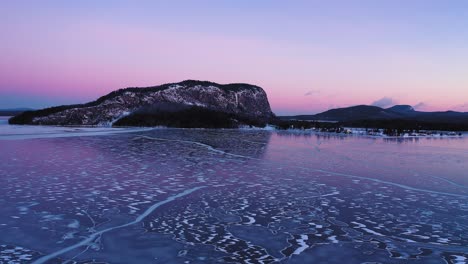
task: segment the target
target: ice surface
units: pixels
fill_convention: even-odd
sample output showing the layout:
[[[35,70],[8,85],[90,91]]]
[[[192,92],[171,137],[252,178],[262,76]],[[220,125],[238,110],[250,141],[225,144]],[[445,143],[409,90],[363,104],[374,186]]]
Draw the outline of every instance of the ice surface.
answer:
[[[90,136],[107,135],[120,133],[137,132],[152,130],[154,128],[122,128],[100,127],[67,127],[45,126],[14,125],[0,124],[0,140],[28,139],[41,138],[71,137],[80,136]]]
[[[167,199],[156,203],[151,206],[147,209],[133,221],[120,225],[111,227],[98,231],[94,232],[83,240],[75,244],[52,253],[42,257],[34,261],[33,264],[41,264],[51,260],[58,256],[62,255],[77,248],[88,245],[99,237],[103,234],[114,230],[123,228],[131,226],[139,223],[143,220],[150,214],[159,207],[176,199],[187,195],[191,193],[205,187],[195,187],[184,191],[173,196],[168,197]]]
[[[450,139],[388,140],[351,137],[339,137],[258,130],[213,130],[157,129],[114,134],[106,136],[34,138],[5,140],[0,141],[0,204],[0,263],[93,262],[124,263],[210,263],[223,262],[246,263],[366,263],[463,263],[468,257],[468,181],[466,177],[468,154],[468,139]]]

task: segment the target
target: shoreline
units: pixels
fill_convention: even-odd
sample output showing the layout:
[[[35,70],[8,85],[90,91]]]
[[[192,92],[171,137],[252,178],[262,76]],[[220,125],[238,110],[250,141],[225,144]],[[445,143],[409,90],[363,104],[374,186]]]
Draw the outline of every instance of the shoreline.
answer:
[[[149,131],[157,128],[118,128],[96,127],[77,127],[73,128],[69,127],[60,127],[56,126],[52,127],[38,126],[30,126],[26,125],[22,126],[10,125],[0,125],[0,141],[5,140],[37,139],[46,138],[58,138],[71,137],[94,136],[112,135],[117,134]],[[2,129],[6,127],[8,129]]]
[[[359,137],[379,139],[418,139],[422,138],[431,139],[446,139],[459,138],[463,138],[468,135],[468,131],[461,131],[457,133],[457,135],[427,135],[409,136],[411,135],[405,136],[398,136],[378,135],[374,135],[355,133],[343,133],[329,132],[309,130],[289,129],[287,130],[273,130],[277,132],[283,131],[285,132],[298,133],[315,135],[328,136],[351,137]],[[459,136],[458,133],[462,133]]]
[[[123,133],[141,132],[159,129],[172,129],[195,130],[228,130],[251,131],[266,131],[280,133],[303,134],[325,136],[350,137],[360,137],[376,139],[392,139],[396,140],[413,139],[452,139],[463,138],[468,135],[468,131],[438,131],[424,130],[420,135],[407,133],[399,136],[389,136],[384,134],[379,129],[379,132],[373,131],[374,135],[370,134],[363,128],[345,128],[346,132],[337,133],[337,132],[318,131],[313,129],[279,129],[272,125],[268,125],[262,128],[245,126],[237,128],[184,128],[157,126],[158,127],[130,127],[124,126],[120,127],[102,126],[58,126],[36,125],[11,125],[7,123],[0,122],[0,140],[30,139],[39,138],[69,137],[80,136],[90,136],[109,135]],[[7,116],[0,116],[0,121],[9,119]]]

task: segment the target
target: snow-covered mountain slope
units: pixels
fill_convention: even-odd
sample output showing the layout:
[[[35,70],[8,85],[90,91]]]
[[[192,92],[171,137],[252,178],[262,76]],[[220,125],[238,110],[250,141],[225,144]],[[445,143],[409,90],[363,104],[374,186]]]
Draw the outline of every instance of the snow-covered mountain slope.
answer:
[[[9,123],[20,124],[51,125],[72,125],[101,126],[110,125],[117,120],[142,108],[161,103],[173,103],[191,106],[196,106],[226,113],[233,114],[254,119],[267,120],[274,116],[271,110],[265,91],[257,86],[246,84],[229,84],[225,85],[209,82],[188,80],[178,83],[166,84],[159,86],[143,88],[128,88],[115,91],[92,102],[81,105],[62,106],[35,111],[26,112],[11,119]]]

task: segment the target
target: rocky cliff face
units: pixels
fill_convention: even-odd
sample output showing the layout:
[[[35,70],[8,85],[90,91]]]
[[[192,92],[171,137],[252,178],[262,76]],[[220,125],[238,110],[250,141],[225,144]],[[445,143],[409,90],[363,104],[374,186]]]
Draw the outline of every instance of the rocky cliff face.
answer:
[[[173,103],[191,106],[197,106],[220,112],[237,115],[252,119],[269,120],[273,115],[265,91],[257,86],[246,84],[234,84],[222,85],[210,82],[194,81],[183,81],[183,82],[152,87],[142,88],[128,88],[115,91],[92,102],[81,105],[63,106],[24,113],[10,120],[10,123],[44,125],[72,125],[103,126],[110,125],[121,118],[142,108],[161,103]]]

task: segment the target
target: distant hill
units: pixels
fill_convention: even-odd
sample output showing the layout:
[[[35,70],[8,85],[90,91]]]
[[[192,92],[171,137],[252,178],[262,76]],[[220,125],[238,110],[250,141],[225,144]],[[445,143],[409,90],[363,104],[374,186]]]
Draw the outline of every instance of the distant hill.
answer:
[[[386,110],[398,113],[408,113],[415,112],[415,110],[412,106],[408,105],[396,105],[394,106],[386,109]]]
[[[12,108],[10,109],[0,109],[0,116],[13,116],[17,115],[26,111],[31,111],[34,109],[28,108]]]
[[[456,124],[463,123],[468,123],[468,112],[457,112],[453,111],[435,112],[425,112],[417,111],[412,107],[408,105],[398,105],[385,109],[377,106],[359,105],[350,107],[333,109],[314,115],[279,116],[281,119],[286,120],[332,121],[341,122],[349,122],[377,120],[406,120],[422,122],[445,123],[452,123]]]

